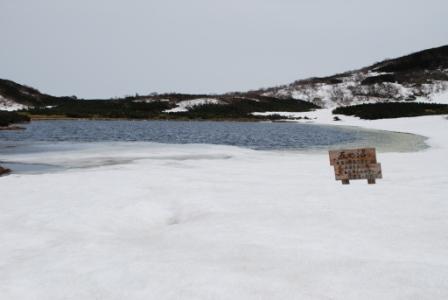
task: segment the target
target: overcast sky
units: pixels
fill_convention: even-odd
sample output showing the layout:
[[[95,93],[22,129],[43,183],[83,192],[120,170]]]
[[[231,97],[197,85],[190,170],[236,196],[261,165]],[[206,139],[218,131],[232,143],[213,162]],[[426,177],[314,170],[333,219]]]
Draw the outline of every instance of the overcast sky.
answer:
[[[33,86],[44,92],[56,95],[77,95],[83,97],[108,97],[155,92],[203,92],[207,93],[254,89],[288,83],[298,79],[314,76],[322,76],[365,66],[377,61],[428,48],[448,44],[448,0],[201,0],[0,0],[0,77]]]

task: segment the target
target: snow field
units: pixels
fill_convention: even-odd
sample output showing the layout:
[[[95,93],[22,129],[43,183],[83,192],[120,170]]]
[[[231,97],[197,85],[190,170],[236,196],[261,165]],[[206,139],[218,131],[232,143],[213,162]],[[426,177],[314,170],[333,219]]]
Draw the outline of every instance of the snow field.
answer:
[[[139,158],[128,163],[37,175],[11,175],[0,179],[0,233],[2,244],[0,248],[0,299],[323,299],[446,299],[448,295],[448,203],[447,120],[440,116],[407,119],[363,121],[347,117],[340,124],[418,133],[429,136],[430,149],[413,153],[378,153],[378,160],[382,164],[384,178],[372,186],[363,181],[354,181],[347,187],[336,181],[326,153],[311,153],[255,151],[233,147],[200,145],[162,145],[128,149],[101,148],[97,151],[78,151],[79,159],[88,160],[110,155],[122,158]],[[34,157],[30,154],[27,160],[54,161],[69,159],[74,153],[54,152]],[[316,122],[333,123],[327,110],[316,111]]]

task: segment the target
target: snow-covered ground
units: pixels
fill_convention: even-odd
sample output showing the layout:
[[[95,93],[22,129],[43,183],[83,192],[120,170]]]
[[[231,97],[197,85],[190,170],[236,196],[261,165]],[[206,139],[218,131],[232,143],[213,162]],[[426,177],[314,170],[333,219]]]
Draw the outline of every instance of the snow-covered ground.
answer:
[[[417,100],[419,102],[428,102],[433,103],[448,104],[448,89],[446,90],[441,90],[437,92],[430,95],[429,100],[430,101],[424,97],[418,97]]]
[[[188,111],[191,107],[209,104],[222,104],[222,101],[218,100],[219,99],[207,98],[201,98],[199,99],[187,100],[178,102],[175,108],[169,109],[170,110],[166,110],[163,112],[171,113],[184,112]]]
[[[344,116],[340,122],[333,122],[329,109],[307,114],[315,119],[309,122],[351,125],[423,134],[429,137],[430,149],[412,153],[379,153],[378,160],[382,163],[384,179],[371,186],[364,181],[354,181],[347,187],[336,181],[327,154],[289,152],[259,151],[223,146],[199,145],[154,145],[132,149],[101,148],[94,150],[21,155],[22,160],[44,162],[71,159],[85,160],[120,156],[121,163],[39,175],[13,175],[0,178],[0,299],[448,299],[448,120],[442,116],[366,121]]]

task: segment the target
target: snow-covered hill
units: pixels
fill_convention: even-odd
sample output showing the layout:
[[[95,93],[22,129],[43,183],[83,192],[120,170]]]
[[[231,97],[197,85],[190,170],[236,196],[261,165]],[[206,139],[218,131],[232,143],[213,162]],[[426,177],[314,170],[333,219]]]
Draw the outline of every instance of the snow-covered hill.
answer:
[[[293,98],[308,101],[323,107],[330,107],[350,105],[365,103],[395,101],[414,101],[427,102],[448,103],[448,46],[430,49],[395,59],[387,60],[369,67],[324,78],[313,78],[297,81],[291,84],[257,91],[263,95],[274,97]]]
[[[22,85],[10,80],[0,79],[0,110],[5,111],[14,111],[24,109],[26,109],[35,105],[40,105],[46,101],[53,100],[57,100],[60,98],[44,94],[33,88],[25,85]]]
[[[201,95],[171,94],[139,96],[132,96],[113,100],[125,100],[139,102],[163,101],[176,105],[170,112],[184,112],[196,105],[213,103],[243,105],[242,100],[273,102],[283,99],[292,99],[303,100],[326,108],[376,102],[409,101],[448,103],[448,45],[422,51],[398,58],[386,60],[368,67],[328,77],[300,80],[287,85],[247,92],[230,93],[222,95]],[[77,99],[73,97],[56,97],[41,93],[36,89],[7,80],[0,80],[0,110],[15,110],[28,107],[36,107],[57,106],[60,101]]]
[[[404,83],[388,82],[378,83],[367,85],[361,83],[366,79],[379,76],[379,73],[358,71],[348,75],[339,77],[340,82],[336,83],[323,82],[318,80],[302,81],[263,93],[266,96],[292,98],[308,101],[323,107],[331,107],[360,104],[365,103],[401,101],[412,101],[442,103],[448,103],[448,81],[434,81],[420,85]]]

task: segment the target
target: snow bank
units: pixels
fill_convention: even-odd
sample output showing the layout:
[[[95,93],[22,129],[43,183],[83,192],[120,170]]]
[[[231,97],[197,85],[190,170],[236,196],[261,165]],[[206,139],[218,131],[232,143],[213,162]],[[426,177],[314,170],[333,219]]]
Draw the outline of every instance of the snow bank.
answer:
[[[200,98],[202,99],[187,100],[179,102],[178,102],[176,107],[168,110],[163,111],[169,113],[184,112],[188,111],[191,107],[209,104],[222,104],[223,102],[217,99],[207,98]]]
[[[1,246],[0,299],[409,299],[446,299],[448,295],[448,201],[447,119],[440,116],[370,121],[343,117],[343,122],[333,122],[329,109],[314,112],[315,122],[350,125],[418,133],[430,136],[431,149],[414,153],[380,153],[378,157],[383,167],[384,179],[372,186],[361,180],[346,187],[336,182],[326,154],[255,151],[232,147],[204,145],[142,145],[131,149],[108,147],[76,151],[77,159],[88,160],[103,157],[139,158],[99,167],[91,165],[75,170],[37,175],[14,175],[0,178],[0,226]],[[41,162],[74,159],[74,152],[61,151],[40,154],[35,159]],[[33,153],[21,157],[32,161]]]

